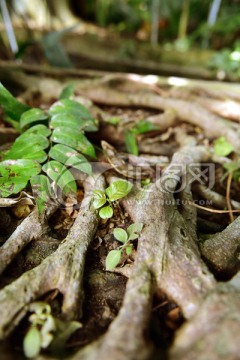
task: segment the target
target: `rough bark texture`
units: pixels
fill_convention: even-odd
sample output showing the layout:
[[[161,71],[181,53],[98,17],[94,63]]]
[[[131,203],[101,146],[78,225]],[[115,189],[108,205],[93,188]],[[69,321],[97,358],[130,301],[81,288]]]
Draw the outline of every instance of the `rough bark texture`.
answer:
[[[6,337],[15,327],[28,309],[27,305],[44,294],[51,290],[57,289],[63,296],[62,314],[65,319],[74,319],[81,313],[83,273],[87,248],[95,233],[99,220],[98,216],[90,207],[91,199],[87,190],[86,195],[80,210],[78,216],[67,237],[53,254],[45,259],[40,265],[25,273],[15,281],[0,291],[0,305],[2,310],[0,322],[0,339]],[[98,183],[93,182],[95,186],[97,183],[100,189],[104,186],[103,180],[100,176]]]
[[[201,251],[204,257],[212,268],[226,277],[230,277],[236,273],[240,268],[240,256],[239,258],[240,251],[240,216],[234,222],[229,225],[226,229],[205,241],[201,246]]]

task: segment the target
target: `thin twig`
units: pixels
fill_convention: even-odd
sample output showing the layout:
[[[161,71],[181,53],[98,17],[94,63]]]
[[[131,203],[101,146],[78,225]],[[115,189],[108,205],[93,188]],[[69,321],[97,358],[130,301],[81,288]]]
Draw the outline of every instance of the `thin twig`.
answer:
[[[230,172],[227,179],[226,196],[227,207],[229,211],[229,217],[231,222],[235,221],[234,220],[232,205],[231,203],[230,192],[232,180],[232,172]]]
[[[230,210],[219,210],[207,208],[203,206],[201,206],[193,202],[189,201],[188,203],[191,205],[195,206],[195,207],[209,212],[216,213],[240,213],[240,209],[234,210],[228,211]]]

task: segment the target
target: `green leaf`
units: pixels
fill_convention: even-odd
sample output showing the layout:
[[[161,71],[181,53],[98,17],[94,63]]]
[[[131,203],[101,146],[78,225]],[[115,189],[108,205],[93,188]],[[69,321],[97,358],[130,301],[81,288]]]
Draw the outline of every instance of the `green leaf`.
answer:
[[[45,120],[48,118],[48,115],[42,110],[38,108],[33,108],[31,109],[26,111],[21,115],[20,122],[20,127],[23,128],[26,126],[38,121]]]
[[[86,122],[75,116],[71,114],[65,113],[64,114],[60,113],[53,116],[52,116],[50,124],[52,128],[63,127],[67,127],[71,129],[71,130],[76,129],[76,131],[84,131],[86,126]]]
[[[31,326],[24,338],[23,345],[24,355],[28,358],[33,358],[37,356],[40,352],[41,348],[41,335],[39,331],[36,326]]]
[[[124,244],[125,243],[126,243],[128,239],[128,235],[126,231],[123,229],[119,228],[115,228],[114,231],[114,237],[119,241]]]
[[[110,200],[111,201],[115,201],[127,195],[131,190],[133,185],[129,182],[125,180],[119,180],[114,182],[105,190],[105,191]]]
[[[54,197],[54,195],[48,177],[44,175],[34,175],[30,180],[31,185],[34,197],[38,208],[39,214],[41,214],[44,210],[46,205],[50,203]]]
[[[140,236],[137,234],[135,234],[141,232],[143,227],[143,224],[139,223],[134,223],[130,225],[127,229],[128,236],[129,240],[134,240],[138,238]]]
[[[72,321],[66,322],[67,321],[62,321],[59,319],[55,319],[55,320],[57,327],[57,331],[55,334],[53,342],[51,344],[51,350],[56,351],[54,352],[59,352],[59,350],[64,348],[66,342],[71,335],[77,330],[82,327],[81,323],[76,321]]]
[[[136,123],[135,128],[137,130],[137,134],[141,134],[146,133],[150,131],[159,130],[160,128],[160,127],[148,121],[144,120],[140,120],[140,121]]]
[[[59,127],[55,129],[54,130],[52,134],[51,139],[53,142],[62,144],[73,148],[81,152],[86,155],[96,158],[95,150],[93,146],[88,140],[83,133],[79,132],[74,129],[70,129],[67,127]]]
[[[77,120],[84,120],[86,126],[83,128],[87,131],[97,131],[98,129],[97,123],[88,110],[83,105],[76,101],[68,99],[63,99],[53,104],[49,110],[50,115],[62,114],[66,115],[70,115],[74,116]]]
[[[18,193],[25,188],[28,182],[31,177],[41,172],[41,166],[37,162],[30,160],[21,159],[19,160],[7,160],[0,163],[0,197],[7,197],[13,194],[17,194]]]
[[[128,256],[132,254],[132,249],[133,245],[131,244],[125,248],[126,252],[126,253]]]
[[[68,167],[70,166],[90,175],[92,174],[92,168],[88,160],[81,154],[72,148],[61,144],[57,144],[50,149],[49,155],[52,159],[56,160],[62,163],[66,166]]]
[[[238,161],[232,161],[228,163],[226,163],[223,165],[225,169],[229,171],[230,172],[234,172],[238,170],[240,170],[240,162]]]
[[[216,155],[221,156],[226,156],[230,154],[234,149],[232,145],[223,137],[221,137],[216,140],[215,139],[214,146],[214,151]]]
[[[126,130],[124,134],[124,141],[128,152],[137,156],[138,154],[138,147],[136,139],[136,133],[134,131],[130,130]]]
[[[0,82],[0,103],[4,113],[14,120],[19,121],[22,114],[23,113],[29,109],[31,108],[15,99],[15,98]]]
[[[16,140],[11,148],[6,154],[4,157],[4,160],[13,159],[30,159],[35,160],[39,162],[42,162],[46,160],[46,155],[44,151],[41,151],[49,146],[49,142],[47,138],[41,135],[37,135],[33,134],[26,136],[25,134],[21,134]]]
[[[77,84],[71,83],[67,85],[62,89],[59,99],[60,100],[70,98],[74,93],[76,85]]]
[[[76,182],[73,176],[69,170],[62,164],[59,162],[55,161],[51,161],[43,165],[42,169],[49,177],[52,180],[61,188],[65,195],[75,193],[77,192]]]
[[[111,206],[106,206],[102,208],[101,208],[99,212],[99,216],[103,219],[111,218],[113,214],[113,210]]]
[[[93,193],[94,197],[93,206],[96,210],[97,209],[103,206],[106,202],[106,197],[104,191],[100,190],[94,190]]]
[[[51,130],[46,126],[42,124],[38,124],[38,125],[33,126],[28,129],[29,130],[23,131],[25,132],[21,135],[22,139],[24,137],[29,138],[29,135],[33,134],[38,135],[43,135],[41,136],[47,137],[51,134]]]
[[[115,126],[121,122],[121,118],[117,117],[110,117],[112,118],[104,119],[104,122],[112,125]]]
[[[115,268],[117,266],[121,259],[121,250],[113,250],[109,252],[106,258],[106,270],[111,270]]]

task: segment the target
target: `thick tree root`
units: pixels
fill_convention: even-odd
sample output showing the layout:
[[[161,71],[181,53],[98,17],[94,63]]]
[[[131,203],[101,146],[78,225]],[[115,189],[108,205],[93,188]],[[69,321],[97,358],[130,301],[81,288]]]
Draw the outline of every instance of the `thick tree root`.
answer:
[[[194,184],[194,191],[196,191],[203,199],[211,201],[212,205],[212,206],[216,207],[220,209],[223,209],[227,207],[227,204],[226,197],[212,190],[201,184],[196,184],[198,183]],[[229,200],[231,201],[231,205],[233,209],[240,209],[240,204],[239,202],[234,200]]]
[[[226,277],[230,277],[234,275],[240,268],[240,215],[234,222],[229,225],[226,229],[205,241],[201,246],[201,251],[204,257],[209,264],[217,273],[222,274]]]
[[[125,207],[135,222],[142,222],[145,226],[140,237],[138,242],[143,242],[146,256],[149,258],[146,261],[156,278],[157,288],[165,293],[180,306],[185,317],[189,318],[194,314],[206,293],[215,285],[215,281],[200,258],[200,254],[196,244],[196,216],[195,209],[189,203],[191,195],[187,186],[180,201],[180,205],[177,206],[172,193],[165,192],[164,189],[159,189],[160,183],[156,183],[147,193],[139,191],[128,198],[124,203]],[[172,165],[181,164],[181,170],[185,166],[192,163],[197,163],[207,155],[204,148],[200,147],[196,147],[186,146],[173,156]],[[181,171],[176,179],[176,183],[168,184],[173,192],[177,185],[177,179],[180,180]],[[160,181],[168,177],[167,175],[171,169],[171,165],[165,171]]]
[[[82,285],[85,257],[88,246],[94,235],[98,225],[99,219],[98,215],[91,209],[91,197],[87,191],[78,215],[69,233],[66,238],[55,252],[44,260],[39,266],[25,273],[18,279],[0,291],[0,305],[1,309],[0,328],[0,338],[2,339],[8,335],[20,321],[28,309],[28,304],[51,290],[58,289],[63,296],[62,314],[65,319],[75,319],[81,312],[81,307],[83,299],[82,289]],[[102,190],[104,185],[102,177],[100,177],[96,186]]]
[[[147,331],[151,310],[153,284],[150,271],[145,264],[137,260],[130,278],[128,281],[126,291],[124,298],[123,304],[118,315],[111,324],[106,334],[96,342],[77,352],[71,360],[95,360],[96,358],[100,360],[133,360],[137,358],[138,360],[148,359],[153,349],[152,345],[147,338]]]
[[[96,103],[118,106],[138,106],[155,109],[164,110],[171,110],[175,111],[177,118],[202,128],[206,137],[209,138],[215,138],[223,136],[233,145],[236,151],[240,150],[239,140],[240,132],[240,125],[234,122],[229,121],[213,113],[197,102],[168,97],[161,96],[149,91],[143,91],[143,85],[139,88],[139,84],[123,77],[121,78],[106,77],[104,82],[104,77],[102,80],[90,85],[82,84],[78,84],[78,91],[89,98]]]
[[[122,307],[118,315],[111,325],[107,333],[98,341],[77,352],[73,359],[93,360],[97,358],[101,360],[106,359],[132,360],[137,359],[149,359],[153,348],[150,342],[146,340],[146,331],[150,315],[152,294],[161,290],[180,305],[186,318],[191,318],[198,310],[205,296],[215,285],[215,281],[200,258],[200,254],[195,243],[196,237],[195,230],[195,212],[187,205],[181,214],[174,204],[173,195],[159,190],[155,183],[148,191],[136,188],[123,202],[124,206],[132,218],[134,222],[143,223],[144,227],[138,240],[138,251],[128,283]],[[199,161],[206,155],[205,148],[185,147],[174,158],[174,163],[188,163]],[[173,186],[177,186],[177,182]]]
[[[45,211],[44,216],[39,217],[37,208],[32,211],[27,218],[26,217],[13,233],[10,237],[3,245],[0,249],[0,275],[22,249],[34,239],[39,239],[45,232],[47,227],[46,224],[48,218],[56,211],[57,207],[56,205],[49,205],[46,212]]]
[[[170,359],[175,360],[182,360],[205,359],[217,360],[221,359],[228,360],[232,360],[239,359],[239,338],[240,326],[239,311],[240,303],[239,290],[229,285],[224,284],[220,284],[211,292],[210,292],[202,304],[200,309],[194,317],[179,329],[176,336],[174,345],[170,352]]]
[[[228,285],[218,285],[202,261],[196,243],[196,215],[195,210],[188,202],[191,198],[191,193],[187,185],[181,196],[182,204],[176,207],[172,194],[159,190],[156,183],[148,192],[137,189],[122,202],[134,221],[145,224],[138,242],[138,250],[132,273],[129,279],[123,305],[118,316],[111,325],[107,333],[97,342],[81,350],[74,356],[74,360],[82,359],[91,360],[96,358],[103,359],[149,359],[152,349],[151,344],[143,337],[149,317],[149,306],[152,292],[162,291],[180,306],[185,317],[189,320],[184,327],[180,329],[172,351],[172,359],[183,359],[187,351],[195,356],[187,356],[188,360],[199,357],[198,345],[203,340],[202,356],[206,356],[211,351],[218,354],[215,348],[228,325],[233,324],[235,330],[239,330],[240,324],[237,314],[239,304],[237,290]],[[207,155],[202,147],[187,146],[174,155],[172,163],[186,165],[200,161]],[[231,359],[235,357],[238,346],[238,342],[235,337],[228,337],[229,341],[227,351]],[[176,189],[177,179],[171,182],[172,189]],[[170,170],[170,166],[165,172],[165,177]],[[220,307],[217,305],[220,300]],[[192,341],[187,340],[191,337]],[[145,351],[142,350],[145,345]]]

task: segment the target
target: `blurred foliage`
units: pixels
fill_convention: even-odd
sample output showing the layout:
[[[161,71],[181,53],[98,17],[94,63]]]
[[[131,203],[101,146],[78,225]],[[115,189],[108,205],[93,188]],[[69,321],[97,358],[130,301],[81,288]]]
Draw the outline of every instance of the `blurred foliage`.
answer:
[[[210,26],[208,22],[209,13],[214,0],[117,0],[62,0],[58,2],[54,0],[34,0],[30,2],[26,0],[9,0],[8,2],[12,17],[17,16],[20,8],[19,18],[23,18],[26,24],[28,18],[38,21],[41,13],[46,22],[50,19],[49,25],[54,24],[54,20],[58,19],[62,25],[62,29],[67,29],[72,25],[82,19],[102,27],[117,31],[129,39],[129,45],[123,52],[131,57],[135,52],[134,45],[130,42],[135,39],[149,41],[153,38],[153,31],[155,31],[155,39],[168,50],[174,49],[183,52],[193,48],[221,50],[212,60],[208,66],[228,72],[239,74],[239,60],[235,57],[239,47],[237,43],[240,33],[240,0],[222,0],[215,23]],[[56,32],[42,39],[43,50],[49,52],[49,38],[51,41],[51,47],[55,51],[58,46],[58,62],[71,66],[59,42],[61,32]],[[153,13],[157,2],[158,14]]]

